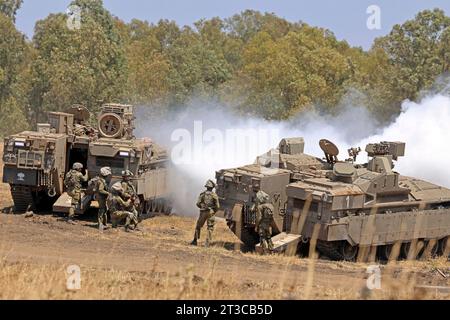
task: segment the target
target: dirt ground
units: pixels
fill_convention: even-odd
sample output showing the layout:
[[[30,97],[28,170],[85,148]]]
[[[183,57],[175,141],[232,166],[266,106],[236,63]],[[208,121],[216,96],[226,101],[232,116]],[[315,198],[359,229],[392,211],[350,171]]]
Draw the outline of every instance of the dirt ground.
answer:
[[[92,218],[79,221],[77,225],[67,224],[60,216],[48,215],[16,215],[7,209],[0,215],[0,299],[437,299],[450,299],[450,292],[437,288],[419,288],[419,286],[449,286],[449,277],[445,278],[436,269],[450,274],[450,265],[444,258],[425,261],[402,261],[380,266],[381,276],[381,289],[368,290],[366,285],[368,276],[367,269],[370,264],[339,262],[295,257],[274,256],[261,256],[254,253],[244,253],[239,248],[239,241],[228,229],[224,221],[218,221],[215,232],[215,242],[211,248],[188,246],[194,231],[195,218],[178,215],[152,218],[143,222],[140,231],[132,233],[111,229],[99,233]],[[81,289],[69,290],[66,283],[74,278],[68,274],[68,266],[79,266]],[[0,208],[7,208],[12,205],[8,185],[1,184],[0,189]]]

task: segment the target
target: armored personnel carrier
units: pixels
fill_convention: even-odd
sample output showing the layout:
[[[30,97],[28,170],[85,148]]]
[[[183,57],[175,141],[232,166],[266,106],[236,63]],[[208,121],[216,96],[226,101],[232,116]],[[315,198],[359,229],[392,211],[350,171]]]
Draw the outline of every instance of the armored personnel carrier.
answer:
[[[327,166],[326,162],[316,157],[304,154],[305,143],[303,138],[290,138],[281,140],[277,149],[273,149],[257,158],[254,164],[232,169],[227,169],[216,172],[217,191],[220,201],[221,209],[218,214],[226,218],[230,228],[247,247],[252,248],[259,242],[259,236],[255,230],[256,214],[251,208],[255,202],[256,194],[260,189],[270,195],[275,209],[273,230],[274,234],[283,233],[287,206],[286,186],[293,182],[316,176],[317,172]]]
[[[355,260],[358,256],[364,259],[375,256],[385,260],[400,257],[415,258],[425,253],[431,255],[448,254],[447,241],[450,231],[450,190],[419,179],[402,176],[393,170],[395,161],[404,154],[406,144],[399,142],[384,142],[367,145],[366,150],[370,159],[367,164],[360,165],[354,164],[361,148],[352,148],[348,150],[350,158],[343,161],[338,160],[339,150],[333,143],[325,139],[320,141],[320,145],[325,154],[324,160],[303,153],[304,141],[300,138],[282,140],[278,148],[258,158],[255,164],[233,169],[221,170],[216,173],[218,195],[220,199],[222,213],[231,229],[243,243],[252,248],[259,240],[255,227],[256,215],[252,208],[257,190],[262,190],[269,194],[275,208],[273,230],[275,250],[294,254],[303,249],[308,250],[312,238],[316,247],[321,254],[337,260]]]
[[[313,239],[317,242],[317,251],[333,259],[352,261],[359,258],[362,262],[375,255],[384,260],[403,258],[417,259],[422,253],[430,256],[448,254],[447,241],[450,234],[450,190],[446,188],[418,179],[401,175],[394,171],[394,161],[405,154],[405,142],[385,142],[368,144],[365,150],[370,158],[367,164],[355,165],[352,161],[357,157],[352,148],[348,152],[354,157],[342,162],[337,160],[338,148],[328,140],[321,140],[320,145],[325,154],[330,169],[318,171],[317,176],[298,181],[287,186],[288,205],[285,220],[285,232],[300,234],[305,243]]]
[[[90,126],[90,112],[83,106],[73,106],[66,112],[49,112],[48,123],[38,125],[38,131],[26,131],[7,137],[4,143],[4,154],[3,183],[9,183],[16,212],[22,212],[30,209],[39,210],[53,206],[54,212],[68,212],[71,200],[65,192],[63,183],[65,174],[75,162],[81,162],[88,171],[90,179],[99,173],[101,167],[110,166],[113,173],[112,183],[120,179],[122,170],[130,170],[134,175],[134,183],[141,202],[142,213],[157,212],[170,212],[167,184],[167,164],[168,160],[167,151],[147,138],[139,139],[133,136],[133,107],[129,105],[113,104],[102,105],[98,118],[97,129]],[[77,213],[83,213],[93,205],[91,196],[85,195]]]

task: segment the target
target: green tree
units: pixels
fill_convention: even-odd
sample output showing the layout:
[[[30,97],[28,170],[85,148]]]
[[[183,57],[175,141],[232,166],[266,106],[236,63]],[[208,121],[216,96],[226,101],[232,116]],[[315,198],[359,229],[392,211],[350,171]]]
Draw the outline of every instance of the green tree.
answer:
[[[258,33],[261,32],[265,32],[275,39],[285,36],[290,31],[294,30],[299,27],[299,25],[290,23],[284,19],[278,17],[271,13],[267,13],[263,14],[257,11],[251,10],[246,10],[238,14],[237,14],[225,20],[225,29],[231,36],[240,39],[246,43]]]
[[[437,76],[449,70],[448,55],[448,37],[450,22],[450,18],[446,16],[442,10],[436,9],[432,11],[426,10],[421,12],[416,15],[415,19],[407,21],[401,25],[395,25],[389,35],[376,40],[373,48],[380,48],[385,51],[394,70],[391,76],[390,84],[398,100],[409,99],[413,100],[416,99],[420,91],[429,88],[434,82]]]
[[[27,44],[23,35],[15,27],[11,19],[2,13],[0,13],[0,135],[4,135],[9,133],[27,128],[26,113],[27,85],[28,77],[28,64],[31,56],[30,49]]]
[[[115,20],[105,8],[100,0],[76,0],[71,3],[81,8],[81,28],[72,30],[67,27],[67,14],[53,14],[36,24],[35,33],[33,43],[37,51],[37,57],[33,64],[33,90],[31,96],[32,105],[37,112],[37,121],[45,110],[66,110],[71,104],[80,103],[85,105],[94,111],[101,103],[110,101],[121,100],[125,91],[126,75],[126,62],[123,44]]]
[[[20,8],[23,2],[23,0],[0,0],[0,12],[7,16],[8,17],[14,22],[15,22],[15,17],[17,12]]]
[[[127,26],[126,54],[128,66],[128,97],[133,103],[144,104],[153,104],[166,105],[169,92],[169,84],[170,62],[167,57],[163,54],[162,44],[158,39],[154,28],[146,22],[134,20]]]
[[[297,31],[293,31],[281,38],[275,39],[266,32],[260,32],[254,36],[245,48],[243,56],[244,62],[241,75],[244,80],[242,86],[247,93],[247,98],[242,107],[246,110],[252,110],[256,113],[270,119],[283,119],[288,118],[294,114],[310,109],[314,104],[331,112],[331,108],[339,102],[346,89],[346,85],[352,75],[351,69],[347,58],[340,52],[341,44],[337,42],[333,35],[321,29],[304,25]]]

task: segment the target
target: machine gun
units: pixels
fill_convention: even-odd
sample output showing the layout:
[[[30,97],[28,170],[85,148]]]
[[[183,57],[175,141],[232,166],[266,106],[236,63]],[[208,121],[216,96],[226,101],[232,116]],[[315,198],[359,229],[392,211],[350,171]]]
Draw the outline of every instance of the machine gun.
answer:
[[[347,160],[347,161],[352,162],[356,162],[357,157],[361,151],[361,148],[359,147],[353,147],[349,149],[348,148],[348,153],[350,158],[348,159]]]

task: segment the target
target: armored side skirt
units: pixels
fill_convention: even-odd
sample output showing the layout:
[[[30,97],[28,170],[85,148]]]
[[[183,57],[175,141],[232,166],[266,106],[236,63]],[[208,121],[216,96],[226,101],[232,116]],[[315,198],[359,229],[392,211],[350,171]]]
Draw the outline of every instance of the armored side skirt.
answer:
[[[399,241],[406,242],[415,239],[440,239],[450,235],[450,209],[441,209],[437,210],[430,210],[392,213],[386,214],[379,214],[367,216],[353,216],[342,218],[338,222],[323,224],[318,221],[307,220],[302,233],[303,237],[311,237],[313,231],[314,225],[320,224],[321,226],[318,239],[325,241],[339,241],[346,240],[352,245],[381,245],[390,244]]]

